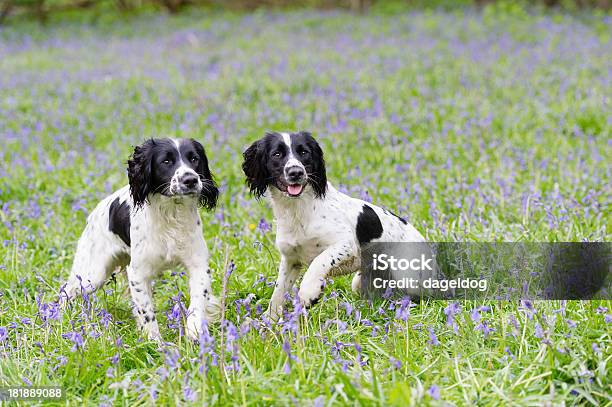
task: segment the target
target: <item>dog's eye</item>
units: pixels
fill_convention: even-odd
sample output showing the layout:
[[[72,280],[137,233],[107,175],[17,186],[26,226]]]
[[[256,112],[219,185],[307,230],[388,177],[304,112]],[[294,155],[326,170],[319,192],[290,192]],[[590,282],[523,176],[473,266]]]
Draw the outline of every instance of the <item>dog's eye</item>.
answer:
[[[193,156],[190,158],[190,162],[194,163],[198,161],[198,157],[197,156]]]
[[[308,154],[308,151],[304,150],[302,150],[298,152],[300,154],[298,155],[304,156]]]
[[[273,153],[272,156],[275,157],[279,157],[281,156],[281,152],[279,151],[277,151]]]
[[[167,165],[171,163],[172,162],[168,159],[166,159],[162,161],[162,163]]]

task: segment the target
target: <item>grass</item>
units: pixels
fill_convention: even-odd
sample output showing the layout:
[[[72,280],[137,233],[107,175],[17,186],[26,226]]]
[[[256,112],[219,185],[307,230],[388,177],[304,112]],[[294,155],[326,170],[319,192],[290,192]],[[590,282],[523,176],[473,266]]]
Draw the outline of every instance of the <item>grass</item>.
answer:
[[[425,301],[413,307],[404,302],[367,302],[351,293],[349,277],[336,279],[327,286],[325,299],[305,316],[294,313],[283,326],[268,327],[257,318],[258,309],[267,307],[278,262],[273,232],[258,227],[261,219],[271,223],[271,207],[248,196],[240,170],[241,152],[267,129],[311,129],[328,154],[328,178],[345,192],[385,206],[407,218],[431,241],[610,241],[610,90],[610,17],[602,14],[543,14],[518,7],[482,11],[406,11],[393,16],[376,14],[357,18],[344,12],[259,12],[248,15],[195,12],[176,17],[142,15],[128,20],[56,23],[44,28],[28,23],[0,28],[0,231],[0,384],[63,385],[68,398],[60,404],[203,404],[280,405],[563,404],[610,405],[610,301],[464,302]],[[177,323],[188,282],[180,269],[166,273],[155,286],[155,298],[162,334],[169,344],[161,349],[141,338],[132,319],[125,278],[120,276],[91,298],[57,313],[52,303],[60,283],[67,277],[76,242],[89,212],[100,198],[126,183],[125,162],[133,146],[146,138],[160,136],[194,137],[204,143],[223,194],[216,212],[204,214],[204,234],[211,251],[216,293],[224,295],[228,324],[210,326],[210,341],[196,346],[181,336]],[[222,294],[226,256],[236,265]]]

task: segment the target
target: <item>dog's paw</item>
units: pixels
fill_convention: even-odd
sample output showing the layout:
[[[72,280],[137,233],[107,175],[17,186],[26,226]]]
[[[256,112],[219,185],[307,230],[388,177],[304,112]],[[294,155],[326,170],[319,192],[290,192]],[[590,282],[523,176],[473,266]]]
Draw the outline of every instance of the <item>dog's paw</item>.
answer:
[[[323,283],[321,286],[317,286],[314,284],[309,285],[302,285],[298,293],[298,296],[303,306],[307,308],[311,307],[317,303],[320,299],[323,293]]]
[[[283,310],[282,306],[272,308],[270,305],[267,310],[262,314],[262,319],[268,321],[272,323],[277,323],[282,321],[283,311]]]
[[[143,329],[148,339],[148,340],[158,343],[156,344],[161,344],[163,343],[163,339],[157,326],[144,326]]]
[[[207,321],[212,322],[218,322],[221,317],[221,305],[219,300],[213,296],[209,296],[205,309],[205,317]]]
[[[195,341],[199,341],[200,333],[200,329],[201,325],[201,321],[197,318],[189,318],[188,316],[186,327],[186,335],[190,340]]]
[[[351,287],[353,292],[358,293],[362,292],[361,291],[362,280],[361,277],[361,273],[356,273],[353,278],[352,281]]]

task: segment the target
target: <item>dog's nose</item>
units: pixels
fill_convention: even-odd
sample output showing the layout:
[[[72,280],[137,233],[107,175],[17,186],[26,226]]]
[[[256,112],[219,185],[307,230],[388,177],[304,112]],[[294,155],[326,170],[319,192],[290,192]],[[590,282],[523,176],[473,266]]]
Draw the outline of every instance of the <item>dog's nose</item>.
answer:
[[[192,174],[185,174],[181,179],[181,184],[185,186],[186,188],[190,189],[194,189],[197,185],[198,181],[198,177],[196,175]]]
[[[303,168],[296,166],[295,166],[288,168],[286,171],[286,176],[288,181],[293,182],[301,181],[305,174],[305,172]]]

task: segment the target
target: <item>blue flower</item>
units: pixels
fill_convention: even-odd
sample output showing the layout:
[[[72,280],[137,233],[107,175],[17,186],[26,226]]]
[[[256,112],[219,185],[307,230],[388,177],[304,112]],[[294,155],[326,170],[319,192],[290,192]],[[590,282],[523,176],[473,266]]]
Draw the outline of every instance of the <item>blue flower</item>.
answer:
[[[437,385],[433,384],[427,391],[427,394],[432,398],[435,400],[439,400],[440,398],[440,391]]]

